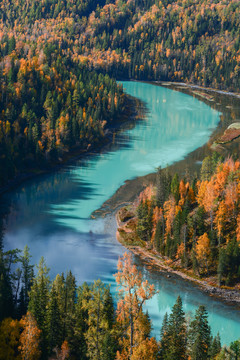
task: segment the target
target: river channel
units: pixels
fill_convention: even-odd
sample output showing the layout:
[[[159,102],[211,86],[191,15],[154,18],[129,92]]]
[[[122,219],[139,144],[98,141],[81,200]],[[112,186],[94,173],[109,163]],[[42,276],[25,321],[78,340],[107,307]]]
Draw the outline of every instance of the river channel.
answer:
[[[0,209],[2,215],[8,212],[5,216],[5,225],[4,244],[6,249],[23,248],[27,244],[32,255],[32,262],[37,263],[42,255],[46,260],[47,264],[51,269],[51,276],[70,270],[74,273],[79,284],[84,281],[91,282],[98,277],[111,285],[112,293],[116,292],[113,275],[116,271],[117,259],[126,250],[115,240],[116,224],[113,214],[103,218],[91,219],[91,214],[110,198],[125,181],[153,172],[159,166],[164,167],[182,159],[188,154],[206,142],[219,121],[220,113],[193,97],[166,88],[145,83],[133,82],[123,82],[123,87],[127,93],[144,101],[147,108],[146,119],[137,121],[135,128],[117,134],[112,145],[99,154],[92,154],[52,173],[29,180],[14,190],[3,195],[1,200]],[[205,305],[209,313],[209,321],[215,336],[218,330],[223,343],[227,344],[240,337],[240,313],[233,308],[211,298],[204,294],[193,285],[179,278],[168,278],[153,270],[150,270],[136,258],[139,267],[148,280],[154,283],[159,292],[146,307],[153,322],[153,334],[158,336],[164,314],[171,309],[178,295],[182,295],[184,311],[190,314],[201,304]]]

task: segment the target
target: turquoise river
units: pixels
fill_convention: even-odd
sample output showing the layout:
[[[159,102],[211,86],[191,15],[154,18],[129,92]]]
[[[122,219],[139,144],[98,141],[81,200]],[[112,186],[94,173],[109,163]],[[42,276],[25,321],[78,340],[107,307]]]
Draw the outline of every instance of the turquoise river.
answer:
[[[127,180],[153,172],[159,166],[163,167],[184,158],[187,154],[206,143],[213,130],[218,124],[220,114],[203,103],[188,95],[161,87],[149,84],[136,82],[122,82],[127,93],[144,101],[148,110],[146,119],[139,121],[133,129],[125,131],[116,136],[115,143],[106,150],[98,154],[90,155],[55,172],[28,181],[13,191],[6,193],[2,198],[0,208],[3,216],[7,208],[8,214],[5,214],[5,232],[4,239],[5,249],[16,248],[23,249],[25,244],[29,245],[33,263],[37,263],[41,255],[45,257],[47,264],[51,269],[51,275],[72,269],[79,283],[99,278],[111,285],[112,293],[116,292],[113,275],[116,271],[118,257],[123,254],[124,248],[115,240],[116,225],[113,215],[97,219],[90,219],[91,213],[100,207]],[[229,344],[233,340],[240,338],[240,313],[233,308],[211,298],[204,294],[193,285],[176,277],[167,278],[156,271],[150,271],[136,257],[136,262],[146,278],[153,282],[159,292],[147,305],[154,329],[153,334],[159,337],[159,332],[164,314],[171,309],[178,295],[182,295],[184,311],[190,314],[201,304],[205,305],[209,313],[209,319],[214,335],[219,331],[223,343]]]

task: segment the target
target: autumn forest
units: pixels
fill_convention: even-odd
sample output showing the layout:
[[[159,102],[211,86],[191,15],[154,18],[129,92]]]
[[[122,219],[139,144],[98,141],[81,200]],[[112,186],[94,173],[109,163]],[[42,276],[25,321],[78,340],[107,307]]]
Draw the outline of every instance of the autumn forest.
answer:
[[[0,192],[12,182],[38,174],[46,173],[75,156],[83,156],[92,152],[96,153],[115,138],[115,133],[123,123],[129,123],[137,112],[134,101],[124,90],[120,80],[160,81],[189,84],[232,93],[240,93],[240,2],[236,0],[99,0],[2,0],[0,4]],[[32,264],[30,248],[6,250],[4,246],[4,232],[7,221],[5,217],[0,223],[0,360],[22,359],[27,360],[49,359],[118,360],[240,360],[240,346],[239,333],[229,346],[222,345],[220,335],[213,334],[205,305],[200,305],[192,315],[185,313],[182,299],[179,295],[174,306],[165,314],[158,337],[152,336],[152,322],[144,305],[159,292],[138,269],[130,252],[126,252],[118,261],[117,271],[114,276],[118,291],[113,297],[108,285],[99,280],[79,284],[71,271],[58,274],[53,278],[43,256],[38,265]],[[218,151],[202,159],[200,172],[171,173],[168,168],[158,168],[154,182],[143,190],[130,205],[122,207],[118,213],[118,240],[129,249],[137,247],[152,254],[169,266],[218,288],[239,290],[240,278],[240,162],[236,154],[226,156]]]
[[[31,170],[33,162],[41,166],[61,159],[64,154],[75,147],[84,150],[91,146],[103,141],[105,130],[120,111],[124,111],[124,94],[113,78],[183,81],[225,90],[240,91],[239,78],[240,45],[239,38],[239,5],[238,1],[173,1],[118,1],[114,3],[90,1],[63,1],[51,0],[26,2],[5,0],[1,2],[0,27],[0,72],[1,90],[0,99],[1,115],[0,142],[1,156],[0,161],[1,175],[0,180],[2,184],[22,170]]]

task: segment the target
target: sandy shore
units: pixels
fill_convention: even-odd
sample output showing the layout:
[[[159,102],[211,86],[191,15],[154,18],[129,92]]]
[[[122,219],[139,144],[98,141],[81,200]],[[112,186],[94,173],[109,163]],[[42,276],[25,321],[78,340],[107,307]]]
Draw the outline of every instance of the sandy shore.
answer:
[[[200,90],[213,92],[224,95],[232,96],[236,97],[240,99],[240,95],[239,93],[235,93],[222,90],[220,90],[212,88],[208,88],[197,85],[184,83],[180,82],[181,83],[173,82],[168,82],[158,81],[154,81],[154,83],[165,86],[172,85],[177,86],[181,86],[193,89],[198,89]]]

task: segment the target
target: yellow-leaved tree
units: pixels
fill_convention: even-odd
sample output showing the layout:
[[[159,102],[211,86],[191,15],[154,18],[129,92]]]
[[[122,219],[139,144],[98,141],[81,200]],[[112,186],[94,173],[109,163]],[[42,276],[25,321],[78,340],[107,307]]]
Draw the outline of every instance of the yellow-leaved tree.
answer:
[[[19,354],[18,353],[18,345],[20,334],[20,325],[18,320],[14,320],[11,318],[6,318],[1,322],[0,327],[0,360],[20,360],[21,358]]]
[[[206,266],[207,272],[209,272],[208,269],[208,258],[210,254],[210,241],[207,233],[202,234],[204,235],[199,236],[199,237],[196,244],[196,254],[198,262],[203,266]]]
[[[41,353],[39,347],[40,339],[40,335],[41,331],[38,329],[36,321],[33,316],[30,312],[27,312],[26,316],[23,317],[20,321],[20,323],[23,328],[23,330],[20,337],[20,342],[19,349],[23,360],[38,360],[40,357]]]
[[[125,253],[122,259],[120,257],[118,264],[118,272],[115,274],[116,280],[119,286],[119,295],[120,299],[117,306],[117,322],[121,329],[121,336],[119,342],[121,350],[117,352],[117,360],[129,360],[142,359],[155,360],[158,348],[156,340],[153,338],[149,339],[151,328],[150,320],[147,315],[143,313],[143,306],[146,301],[152,298],[156,292],[154,286],[150,284],[147,280],[143,281],[143,276],[137,269],[136,265],[133,264],[132,259],[132,255],[129,253]],[[150,353],[147,349],[151,342],[152,350]]]

